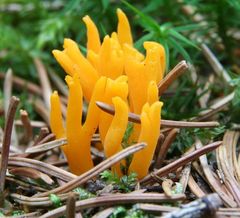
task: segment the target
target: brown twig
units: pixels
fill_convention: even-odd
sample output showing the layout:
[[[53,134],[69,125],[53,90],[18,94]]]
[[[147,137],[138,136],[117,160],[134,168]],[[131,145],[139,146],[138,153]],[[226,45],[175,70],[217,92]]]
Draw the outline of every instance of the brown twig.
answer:
[[[13,217],[15,218],[31,218],[38,217],[42,214],[41,213],[40,211],[35,211],[37,212],[25,213],[22,215],[17,215]]]
[[[177,121],[167,120],[161,119],[161,125],[162,127],[181,128],[208,128],[220,126],[218,122],[193,122],[181,121]],[[99,108],[108,113],[114,115],[115,113],[115,109],[111,105],[98,101],[96,103]],[[128,115],[128,120],[132,122],[138,123],[142,122],[140,120],[140,116],[134,113],[129,112]]]
[[[32,128],[40,128],[48,126],[47,125],[45,122],[41,121],[34,121],[30,120],[30,124]],[[18,126],[23,126],[22,121],[20,120],[15,120],[15,125]]]
[[[138,209],[151,213],[157,213],[170,212],[175,210],[179,208],[178,207],[174,207],[162,205],[149,204],[143,203],[139,203],[135,205],[135,208]]]
[[[60,168],[44,162],[32,159],[19,157],[9,157],[9,160],[8,165],[10,166],[27,167],[35,169],[47,174],[55,177],[67,182],[72,180],[76,178],[77,176]]]
[[[106,218],[110,217],[110,215],[114,212],[115,208],[114,207],[111,207],[104,209],[100,211],[96,214],[93,214],[95,215],[91,217],[93,218]]]
[[[12,80],[13,74],[11,69],[10,69],[6,72],[6,76],[4,82],[4,103],[5,119],[6,119],[7,114],[9,105],[11,100],[12,92]],[[15,126],[13,123],[12,130],[11,142],[14,146],[18,147],[18,138],[16,132]]]
[[[48,175],[41,172],[35,169],[34,169],[27,167],[18,167],[16,168],[11,169],[10,168],[9,173],[13,175],[18,176],[26,177],[34,179],[40,179],[46,183],[46,184],[51,185],[55,182],[48,176]]]
[[[236,178],[238,181],[239,184],[240,182],[240,165],[238,164],[237,155],[237,149],[236,149],[240,135],[239,130],[238,132],[236,131],[232,131],[231,143],[229,143],[229,146],[231,146],[231,151],[233,152],[229,153],[231,152],[227,148],[227,153],[232,156],[233,168],[234,174]]]
[[[3,146],[1,156],[1,160],[0,179],[0,207],[3,207],[4,202],[4,198],[3,193],[5,185],[5,179],[8,163],[9,154],[11,138],[12,130],[14,121],[14,117],[19,103],[19,99],[17,97],[13,96],[10,101],[10,103],[7,114],[5,128],[3,139]]]
[[[25,152],[28,153],[35,153],[47,151],[57,147],[63,146],[63,145],[67,144],[67,139],[65,138],[61,138],[63,139],[59,139],[52,141],[42,144],[37,145],[33,147],[28,148]]]
[[[198,149],[178,159],[154,172],[152,173],[160,177],[168,174],[168,173],[172,172],[180,167],[185,165],[190,162],[196,159],[200,156],[211,151],[216,149],[216,148],[222,144],[222,141],[218,141],[207,145],[200,149]],[[151,174],[148,175],[140,181],[142,184],[146,184],[151,181]]]
[[[179,129],[172,129],[168,134],[165,139],[162,145],[161,144],[160,150],[158,154],[158,157],[156,161],[155,168],[160,168],[162,164],[165,159],[167,153],[170,146],[175,139],[178,133],[179,133]]]
[[[104,206],[109,206],[117,204],[115,203],[122,204],[127,204],[142,203],[140,202],[147,203],[153,203],[170,202],[174,202],[178,200],[181,200],[185,198],[185,195],[181,194],[177,194],[172,196],[173,197],[168,197],[164,194],[145,193],[141,194],[134,194],[128,193],[130,194],[116,194],[94,198],[92,198],[85,200],[77,201],[76,204],[76,211],[82,210],[84,209],[97,207]],[[53,218],[58,217],[64,215],[65,209],[66,211],[66,206],[63,206],[48,212],[40,217],[41,218]]]
[[[204,192],[198,185],[192,176],[193,175],[189,175],[189,177],[188,184],[189,188],[193,193],[194,194],[199,198],[203,197],[203,196],[207,194],[205,193]]]
[[[35,140],[33,146],[34,146],[38,145],[40,141],[44,139],[49,133],[49,129],[46,127],[42,127],[40,130],[39,134]]]
[[[158,85],[158,95],[161,96],[164,91],[181,75],[188,69],[188,65],[184,59],[183,61],[179,62],[161,81]]]
[[[228,85],[231,80],[232,80],[228,73],[227,72],[223,67],[216,57],[212,52],[207,46],[207,45],[203,43],[201,44],[201,48],[202,50],[204,55],[212,67],[214,71],[219,77],[223,78],[225,82],[227,82]]]
[[[12,70],[10,69],[8,69],[6,73],[6,76],[4,80],[4,104],[5,118],[6,118],[10,101],[12,94]]]
[[[23,125],[23,129],[24,133],[23,132],[22,140],[20,140],[24,143],[27,143],[32,140],[33,134],[32,128],[29,117],[28,118],[28,114],[27,111],[23,110],[20,110],[20,117]]]
[[[48,207],[53,205],[53,202],[49,199],[49,195],[48,197],[34,198],[36,197],[29,197],[22,195],[14,193],[13,193],[9,195],[17,202],[21,204],[23,204],[28,206],[37,207],[35,206],[42,207]],[[64,193],[66,194],[59,194],[58,197],[59,197],[61,201],[66,201],[69,195],[69,193]],[[78,194],[76,193],[75,193],[76,195]]]
[[[167,197],[168,195],[169,197],[173,195],[172,190],[173,181],[170,179],[163,179],[162,186],[162,188],[163,190]]]
[[[203,111],[199,113],[198,117],[197,117],[192,120],[205,120],[212,116],[226,107],[232,100],[234,96],[234,92],[233,92],[219,100],[215,103],[210,106],[208,110]]]
[[[69,218],[75,218],[76,208],[75,203],[76,205],[76,198],[75,194],[71,193],[70,193],[67,200],[66,209],[66,217]]]
[[[197,95],[202,97],[199,98],[199,104],[201,108],[205,108],[209,107],[207,105],[209,99],[211,95],[211,91],[210,87],[214,82],[214,76],[215,75],[211,74],[205,84],[203,88],[200,88],[200,86],[197,90]],[[201,93],[206,92],[203,94]]]
[[[211,189],[218,193],[219,195],[222,199],[225,205],[226,205],[229,207],[235,207],[237,206],[235,201],[232,200],[230,196],[229,196],[225,193],[220,185],[216,179],[215,179],[209,166],[208,163],[206,155],[203,155],[200,157],[199,158],[203,171],[204,174],[207,179],[208,182],[211,187]],[[199,149],[204,148],[200,140],[196,140],[196,142],[195,144],[197,149]]]
[[[51,133],[47,135],[43,138],[43,139],[39,141],[39,144],[41,144],[49,142],[55,140],[55,134]]]
[[[50,98],[52,91],[49,80],[47,72],[42,62],[39,58],[34,58],[34,63],[36,67],[40,81],[42,89],[42,93],[45,104],[47,109],[49,110],[50,108]]]
[[[8,182],[9,183],[15,183],[19,189],[28,190],[26,191],[32,190],[30,189],[40,192],[44,192],[48,190],[44,188],[43,188],[38,185],[34,185],[31,183],[26,182],[28,181],[22,181],[18,178],[16,178],[12,176],[7,176],[6,179]]]
[[[62,186],[45,193],[39,194],[39,196],[48,196],[49,194],[53,194],[62,193],[70,191],[75,188],[83,184],[89,180],[89,179],[93,178],[103,171],[109,168],[121,160],[130,155],[134,153],[143,149],[146,145],[145,143],[140,143],[133,145],[121,151],[102,162],[90,170],[86,172],[74,179],[70,181]]]
[[[179,182],[182,186],[183,191],[181,192],[184,193],[185,193],[187,186],[191,170],[191,163],[188,163],[183,169],[181,173],[181,176]]]
[[[239,135],[238,132],[236,135],[234,131],[226,131],[224,135],[223,142],[223,144],[216,150],[216,154],[217,162],[219,169],[223,172],[224,176],[224,183],[236,202],[239,208],[240,204],[240,194],[239,185],[234,176],[234,172],[232,156],[232,144],[237,143]],[[226,154],[228,154],[227,150],[229,149],[229,155]],[[232,207],[234,206],[229,206]]]
[[[221,216],[225,217],[227,216],[228,217],[240,217],[240,208],[219,208],[217,212],[217,216],[223,217]]]

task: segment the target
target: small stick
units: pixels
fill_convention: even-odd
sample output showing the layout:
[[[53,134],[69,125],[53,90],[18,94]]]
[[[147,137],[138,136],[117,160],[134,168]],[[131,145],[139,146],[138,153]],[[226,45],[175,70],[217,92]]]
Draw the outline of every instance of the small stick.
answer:
[[[197,122],[179,121],[167,120],[161,119],[161,126],[163,127],[182,128],[207,128],[220,126],[218,122]],[[104,111],[108,113],[113,115],[115,114],[115,110],[114,107],[108,104],[98,101],[96,101],[97,106]],[[142,122],[140,120],[140,116],[137,114],[130,112],[128,114],[128,120],[132,122],[138,123]]]
[[[163,162],[164,161],[167,154],[169,148],[172,143],[175,139],[178,133],[179,133],[179,129],[175,129],[177,128],[173,129],[169,132],[162,145],[161,146],[160,151],[159,151],[155,166],[155,168],[160,168]]]
[[[196,159],[200,156],[211,151],[216,149],[216,148],[222,144],[222,141],[216,141],[216,142],[209,144],[188,154],[178,159],[154,172],[152,173],[160,177],[172,172],[180,167],[185,165],[190,162]],[[150,182],[152,177],[151,178],[151,174],[148,175],[140,181],[142,185],[143,184],[146,184]]]
[[[93,216],[91,217],[94,218],[106,218],[110,217],[110,216],[115,210],[115,208],[113,207],[109,207],[111,208],[107,208],[103,210],[102,210]]]
[[[211,74],[205,84],[202,90],[200,87],[197,90],[197,95],[202,97],[199,98],[199,103],[202,109],[203,108],[207,108],[207,104],[210,97],[211,91],[209,88],[211,85],[212,84],[214,83],[214,76],[215,75]],[[201,95],[203,91],[204,91],[207,90],[202,96]]]
[[[32,128],[40,128],[45,127],[48,125],[44,122],[40,121],[34,121],[30,120],[30,124]],[[22,121],[20,120],[15,120],[15,125],[18,126],[23,126]]]
[[[41,144],[49,142],[55,140],[55,134],[51,133],[47,135],[43,138],[43,139],[39,141],[39,144]]]
[[[11,100],[12,92],[12,80],[13,74],[11,69],[8,69],[7,73],[6,71],[6,76],[4,82],[4,103],[5,119],[6,119],[7,114],[9,105]],[[15,126],[13,123],[12,130],[11,142],[14,146],[18,147],[18,139],[15,127]]]
[[[35,141],[34,140],[33,146],[34,146],[38,145],[40,141],[44,139],[49,133],[49,129],[46,127],[42,127],[40,130],[39,134]]]
[[[11,138],[12,130],[14,121],[14,117],[19,103],[19,99],[17,97],[13,96],[10,101],[9,107],[7,113],[5,128],[3,139],[2,147],[1,160],[0,179],[0,207],[3,207],[4,202],[4,198],[3,193],[5,185],[5,180],[8,163],[9,154]]]
[[[209,63],[212,67],[216,74],[220,77],[224,78],[225,82],[229,83],[232,79],[231,78],[227,72],[223,67],[211,50],[208,48],[206,44],[202,43],[201,46],[204,56],[205,56]]]
[[[193,175],[189,175],[188,184],[189,189],[191,190],[193,194],[194,194],[199,198],[200,198],[206,195],[206,193],[204,193],[204,192],[199,186],[192,176]]]
[[[179,208],[178,207],[174,207],[162,205],[149,204],[143,203],[139,203],[135,205],[135,208],[138,209],[152,213],[157,213],[170,212],[175,210]]]
[[[134,153],[143,149],[146,145],[145,143],[139,143],[134,145],[127,147],[129,148],[124,149],[116,154],[105,160],[100,163],[90,170],[84,173],[60,187],[54,189],[48,192],[42,193],[37,196],[47,196],[50,194],[54,194],[66,192],[70,191],[75,188],[83,184],[88,181],[88,180],[93,178],[103,171],[109,168],[113,165],[115,164],[126,157]]]
[[[41,215],[41,211],[35,211],[37,212],[25,213],[21,215],[15,215],[14,218],[28,218],[39,217]]]
[[[231,102],[234,97],[234,92],[233,92],[228,95],[224,97],[220,100],[210,106],[209,109],[204,111],[200,112],[199,116],[193,119],[194,120],[204,120],[212,116],[221,110],[228,104]]]
[[[67,144],[67,138],[63,138],[50,141],[54,136],[54,134],[50,133],[52,134],[50,134],[46,136],[34,146],[29,148],[25,150],[25,153],[30,154],[36,153],[43,152],[54,149],[55,148],[60,147],[66,144]],[[101,153],[97,150],[93,148],[92,147],[91,151],[93,154],[102,158],[103,158],[103,155],[98,154]],[[98,142],[101,140],[97,138],[92,137],[92,142]]]
[[[10,196],[17,202],[21,204],[23,204],[29,206],[37,207],[38,206],[44,207],[48,207],[53,205],[53,202],[49,199],[49,195],[48,197],[43,197],[39,198],[31,197],[26,196],[14,193],[11,193]],[[59,194],[58,197],[59,197],[61,201],[66,201],[69,196],[69,193],[64,193],[66,194]],[[74,192],[71,193],[74,194]],[[76,195],[78,194],[76,193],[75,193]]]
[[[34,58],[34,63],[37,69],[38,74],[40,81],[42,89],[42,93],[45,104],[47,109],[49,110],[50,108],[50,98],[52,91],[49,80],[47,72],[42,62],[39,58]]]
[[[46,174],[43,173],[38,170],[27,167],[19,167],[15,168],[9,169],[9,173],[16,176],[26,177],[34,179],[40,179],[45,182],[45,183],[49,185],[53,185],[54,183],[54,182],[51,178],[51,177]]]
[[[184,59],[183,61],[179,62],[164,78],[158,85],[158,95],[161,96],[164,91],[181,75],[188,69],[188,65]]]
[[[176,202],[177,200],[181,200],[185,198],[185,195],[181,194],[176,194],[171,197],[167,197],[165,194],[145,193],[138,194],[134,194],[128,193],[130,194],[115,194],[93,198],[82,200],[76,202],[76,211],[83,210],[83,209],[99,207],[104,206],[111,206],[116,204],[132,204],[141,202],[145,203],[146,202],[154,203],[169,202]],[[55,218],[64,215],[65,209],[66,211],[66,206],[62,206],[62,207],[57,208],[46,213],[39,217],[42,218]]]
[[[184,165],[183,171],[182,169],[181,176],[179,182],[182,186],[183,191],[181,192],[184,193],[185,193],[189,179],[190,174],[191,170],[191,163],[188,163],[185,167]]]
[[[53,176],[62,180],[68,182],[76,178],[77,178],[77,176],[58,167],[55,167],[54,165],[40,161],[34,159],[18,157],[9,157],[9,161],[8,164],[9,166],[20,167],[27,167],[35,169],[40,171],[48,175]]]
[[[63,139],[59,139],[52,141],[37,145],[33,147],[28,148],[25,152],[28,153],[37,153],[47,151],[53,149],[57,147],[63,146],[63,145],[67,144],[67,139],[65,138],[61,138]]]
[[[4,80],[4,104],[5,118],[6,118],[9,105],[12,94],[12,70],[10,69],[8,69],[6,73],[6,76]]]
[[[70,193],[67,200],[66,209],[66,217],[69,218],[75,218],[76,208],[75,203],[76,205],[76,195],[72,193]]]
[[[23,126],[24,133],[22,139],[23,143],[27,143],[32,140],[33,134],[32,128],[28,114],[26,110],[20,110],[20,115]]]
[[[172,190],[173,181],[170,179],[165,179],[167,178],[163,179],[163,181],[161,185],[163,190],[166,195],[167,196],[171,197],[173,195]]]
[[[19,188],[26,190],[30,191],[29,190],[31,189],[41,192],[47,191],[47,189],[43,188],[38,185],[34,185],[31,183],[27,183],[26,181],[22,181],[18,178],[13,177],[9,176],[7,176],[6,179],[8,182],[9,183],[11,184],[12,183],[16,184]]]
[[[230,133],[230,136],[232,143],[229,143],[229,146],[230,144],[232,148],[231,151],[232,149],[232,154],[230,154],[228,153],[230,153],[227,149],[227,154],[232,155],[233,167],[234,169],[233,170],[235,173],[236,178],[239,184],[240,180],[240,165],[238,164],[237,155],[237,147],[236,149],[238,142],[238,138],[239,140],[240,135],[239,131],[233,131],[231,135]]]
[[[236,132],[232,131],[229,130],[225,132],[223,140],[223,144],[216,151],[216,157],[219,170],[223,171],[224,179],[224,183],[227,188],[231,194],[233,198],[237,204],[238,208],[240,205],[240,195],[239,184],[236,180],[235,177],[236,175],[233,169],[232,156],[232,146],[233,142],[234,144],[238,142],[238,137],[240,136],[234,136]],[[227,155],[227,150],[231,150],[228,152],[231,154]],[[233,207],[232,205],[229,207]]]
[[[228,216],[229,217],[240,217],[240,208],[219,208],[217,212],[217,216],[224,217]]]
[[[235,201],[229,196],[214,176],[208,164],[208,161],[206,155],[202,155],[199,159],[203,172],[212,190],[219,194],[219,195],[222,199],[225,205],[229,207],[236,207],[237,205]],[[200,140],[198,139],[197,138],[195,145],[197,149],[199,149],[203,148],[203,146]]]

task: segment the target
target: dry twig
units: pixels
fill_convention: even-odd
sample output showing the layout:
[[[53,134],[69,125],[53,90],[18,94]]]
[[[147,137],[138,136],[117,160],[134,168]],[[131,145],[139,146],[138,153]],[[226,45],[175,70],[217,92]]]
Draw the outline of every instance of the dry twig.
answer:
[[[19,157],[9,157],[9,160],[8,165],[10,166],[27,167],[35,169],[47,174],[55,177],[67,182],[72,180],[76,178],[76,175],[75,175],[60,168],[44,162],[32,159]]]
[[[224,78],[224,81],[227,82],[228,85],[231,80],[231,78],[227,72],[223,67],[216,57],[212,52],[207,46],[206,44],[202,43],[201,46],[203,53],[206,58],[214,70],[215,73],[220,77]]]
[[[207,158],[206,155],[202,155],[199,159],[202,167],[203,172],[208,182],[211,187],[211,189],[218,193],[222,200],[223,200],[224,204],[228,206],[229,207],[235,207],[237,206],[235,201],[233,201],[229,195],[225,192],[219,183],[218,180],[216,180],[212,173],[212,172],[208,164]],[[196,148],[198,149],[205,148],[201,146],[203,145],[202,144],[199,139],[198,141],[197,139],[195,146],[196,144]]]
[[[1,156],[1,160],[0,179],[0,207],[3,207],[4,202],[4,198],[3,193],[5,185],[5,180],[8,162],[10,146],[10,143],[13,125],[14,121],[14,117],[19,103],[19,99],[14,96],[13,96],[10,101],[10,103],[7,114],[5,128],[3,139],[3,146]]]
[[[23,110],[20,110],[20,115],[23,126],[23,132],[24,130],[22,138],[21,142],[22,141],[23,143],[27,143],[32,140],[33,134],[33,132],[30,120],[28,116],[28,115],[27,111]]]
[[[7,115],[9,106],[10,104],[12,93],[12,80],[13,74],[11,69],[10,69],[6,72],[6,76],[4,82],[4,103],[5,119],[7,119]],[[12,131],[11,142],[14,146],[18,147],[18,139],[14,123],[13,122]]]
[[[224,175],[224,183],[236,202],[239,208],[240,204],[240,187],[234,176],[235,172],[233,167],[233,165],[234,167],[232,155],[233,157],[233,144],[236,144],[239,136],[239,133],[235,133],[234,131],[226,131],[224,135],[223,142],[223,144],[216,150],[216,154],[218,166]],[[232,207],[234,206],[229,206]]]
[[[181,121],[177,121],[167,120],[161,119],[161,127],[181,128],[207,128],[220,126],[218,122],[211,121],[213,122],[193,122]],[[115,109],[111,105],[101,102],[97,101],[96,103],[99,108],[108,113],[114,115],[115,113]],[[134,113],[129,112],[128,115],[128,117],[129,121],[137,123],[140,123],[140,116]]]
[[[168,197],[164,194],[145,193],[141,194],[134,194],[128,193],[130,194],[115,194],[107,196],[103,196],[95,198],[91,198],[86,200],[77,201],[76,204],[76,211],[77,211],[89,208],[104,206],[109,206],[117,204],[116,203],[121,204],[125,204],[142,203],[140,202],[147,203],[153,203],[170,202],[174,202],[178,200],[183,200],[186,196],[182,194],[177,194],[170,197]],[[58,217],[63,215],[66,209],[66,206],[63,206],[48,212],[40,217],[41,218],[53,218]]]
[[[168,134],[160,148],[160,151],[159,151],[155,166],[155,168],[160,168],[163,162],[164,161],[167,154],[168,150],[172,143],[175,139],[178,133],[179,133],[179,129],[172,129]]]
[[[76,209],[75,211],[76,198],[75,194],[71,193],[70,193],[67,200],[66,209],[66,217],[69,218],[75,218],[75,213]]]
[[[55,182],[48,176],[48,175],[41,172],[35,169],[30,168],[26,167],[17,167],[19,168],[14,168],[9,170],[9,173],[13,175],[18,176],[26,177],[34,179],[40,179],[46,183],[46,184],[51,185]]]
[[[160,82],[158,85],[158,95],[161,96],[164,91],[181,75],[188,69],[188,65],[185,60],[180,62],[179,62]]]
[[[40,81],[42,89],[42,93],[45,104],[47,109],[49,110],[50,108],[50,99],[49,101],[52,91],[49,80],[46,69],[45,68],[42,62],[39,58],[34,58],[34,63],[36,67]]]
[[[64,193],[70,191],[75,188],[83,184],[89,180],[89,179],[93,178],[103,171],[109,168],[113,165],[115,164],[126,157],[134,153],[143,149],[146,145],[145,143],[139,143],[135,145],[133,145],[112,156],[99,164],[90,170],[86,172],[62,186],[52,190],[48,192],[39,194],[38,196],[48,196],[49,194]]]
[[[171,172],[172,172],[180,167],[185,165],[190,162],[196,159],[200,156],[211,151],[216,149],[217,147],[221,145],[222,141],[218,141],[207,145],[200,149],[198,149],[182,157],[163,167],[159,169],[152,173],[160,177],[166,175]],[[151,174],[148,175],[140,181],[142,184],[146,184],[150,182],[152,177],[151,178]]]
[[[198,185],[192,176],[193,175],[189,175],[188,185],[190,189],[193,193],[194,194],[199,198],[204,197],[202,196],[206,195],[204,192]]]

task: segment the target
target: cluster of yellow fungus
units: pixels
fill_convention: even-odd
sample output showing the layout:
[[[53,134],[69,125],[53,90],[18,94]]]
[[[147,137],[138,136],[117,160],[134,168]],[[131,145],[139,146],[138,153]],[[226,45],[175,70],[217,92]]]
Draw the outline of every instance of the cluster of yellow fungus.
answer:
[[[92,135],[97,131],[99,132],[105,155],[109,157],[123,149],[121,145],[126,128],[128,124],[128,111],[140,114],[141,124],[135,124],[129,142],[147,142],[147,147],[133,156],[132,160],[129,166],[129,171],[137,173],[139,178],[143,177],[147,174],[155,149],[160,132],[161,108],[163,104],[159,101],[157,85],[162,79],[165,69],[165,52],[163,47],[159,43],[147,41],[143,45],[146,51],[145,56],[133,47],[133,43],[130,26],[126,15],[119,9],[117,10],[118,20],[117,32],[113,32],[110,36],[106,35],[101,43],[98,31],[94,23],[88,15],[83,18],[87,28],[87,52],[86,57],[82,54],[76,42],[70,39],[64,39],[63,51],[54,50],[53,55],[68,75],[65,79],[69,89],[69,93],[66,120],[66,129],[64,126],[61,112],[59,96],[56,90],[51,97],[51,104],[50,125],[53,133],[59,138],[66,137],[68,144],[62,147],[68,161],[70,169],[74,174],[80,174],[92,168],[93,164],[90,151]],[[114,116],[100,110],[96,105],[96,101],[101,101],[113,105],[115,109]],[[82,124],[82,111],[83,97],[88,104],[88,110],[86,120]],[[116,172],[120,174],[120,164],[113,167]]]

